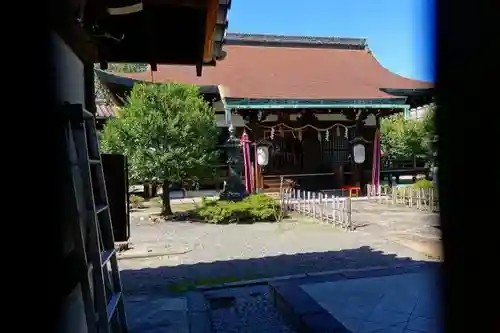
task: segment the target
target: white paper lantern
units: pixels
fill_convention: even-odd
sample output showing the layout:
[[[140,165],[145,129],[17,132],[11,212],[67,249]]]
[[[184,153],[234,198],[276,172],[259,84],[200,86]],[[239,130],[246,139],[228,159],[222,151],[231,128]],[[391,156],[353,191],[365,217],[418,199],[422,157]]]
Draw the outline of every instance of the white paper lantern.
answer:
[[[268,147],[264,146],[260,146],[262,147],[257,147],[257,163],[261,166],[265,166],[268,164],[269,160],[269,151]]]
[[[353,147],[353,158],[355,163],[360,164],[364,162],[365,160],[365,146],[362,144],[355,144]]]

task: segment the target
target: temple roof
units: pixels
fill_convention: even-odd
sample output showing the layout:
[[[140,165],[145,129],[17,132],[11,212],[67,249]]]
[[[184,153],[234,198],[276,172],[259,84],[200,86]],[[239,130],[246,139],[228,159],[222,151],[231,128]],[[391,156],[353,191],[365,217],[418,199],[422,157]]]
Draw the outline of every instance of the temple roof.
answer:
[[[96,117],[99,118],[111,118],[116,116],[118,108],[114,105],[110,105],[106,104],[105,103],[100,101],[96,101]]]
[[[205,68],[202,77],[197,77],[190,66],[158,65],[158,71],[153,73],[153,81],[159,83],[175,82],[208,86],[223,85],[225,97],[234,98],[265,99],[358,99],[382,99],[395,97],[390,91],[403,91],[426,90],[433,87],[431,83],[406,78],[391,72],[380,64],[368,47],[365,39],[266,35],[229,33],[226,37],[227,58],[213,67]],[[151,81],[151,71],[140,73],[118,74],[139,80]]]

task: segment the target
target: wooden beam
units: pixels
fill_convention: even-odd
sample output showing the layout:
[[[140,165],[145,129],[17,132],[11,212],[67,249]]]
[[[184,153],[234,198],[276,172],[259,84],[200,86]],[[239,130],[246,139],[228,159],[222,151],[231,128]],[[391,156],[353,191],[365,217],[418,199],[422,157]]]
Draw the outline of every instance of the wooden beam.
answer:
[[[82,62],[94,62],[97,58],[97,50],[91,38],[73,15],[64,10],[64,8],[61,8],[57,11],[51,13],[53,14],[51,22],[52,27],[54,30],[73,51],[78,56]]]
[[[213,37],[215,30],[217,19],[219,7],[219,0],[209,0],[206,17],[205,34],[204,44],[203,61],[205,62],[209,62],[213,60]]]
[[[95,90],[94,63],[89,61],[84,63],[84,96],[85,108],[90,112],[95,115],[97,111],[95,100]]]

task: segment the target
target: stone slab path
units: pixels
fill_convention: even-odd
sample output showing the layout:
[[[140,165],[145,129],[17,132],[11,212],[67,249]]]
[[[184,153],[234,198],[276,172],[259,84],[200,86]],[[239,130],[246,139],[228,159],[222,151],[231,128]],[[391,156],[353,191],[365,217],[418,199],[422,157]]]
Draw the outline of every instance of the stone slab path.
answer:
[[[189,333],[187,301],[185,297],[170,297],[151,295],[127,295],[125,302],[127,317],[128,328],[130,332],[137,333]]]
[[[439,320],[440,309],[439,311],[440,300],[436,270],[427,269],[419,272],[335,281],[300,285],[302,289],[324,308],[333,317],[345,326],[351,333],[367,333],[371,332],[386,333],[440,333],[444,331]]]

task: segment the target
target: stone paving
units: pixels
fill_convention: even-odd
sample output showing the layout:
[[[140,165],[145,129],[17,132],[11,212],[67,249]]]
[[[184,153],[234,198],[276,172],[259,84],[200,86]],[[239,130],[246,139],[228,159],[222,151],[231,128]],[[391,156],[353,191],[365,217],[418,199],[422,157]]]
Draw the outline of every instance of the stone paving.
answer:
[[[209,301],[211,305],[210,310],[212,327],[214,333],[260,333],[264,332],[273,333],[295,333],[295,330],[288,325],[280,315],[272,303],[269,293],[269,289],[267,285],[256,285],[237,288],[231,288],[204,292],[205,296]]]
[[[125,302],[129,332],[134,333],[189,333],[188,312],[186,297],[164,297],[166,296],[153,297],[145,295],[140,296],[134,295],[127,295]]]
[[[435,270],[425,270],[420,272],[328,282],[309,284],[305,284],[300,287],[311,296],[335,318],[353,333],[367,333],[371,332],[386,333],[439,333],[443,332],[439,318],[439,311],[440,297],[438,291]]]

